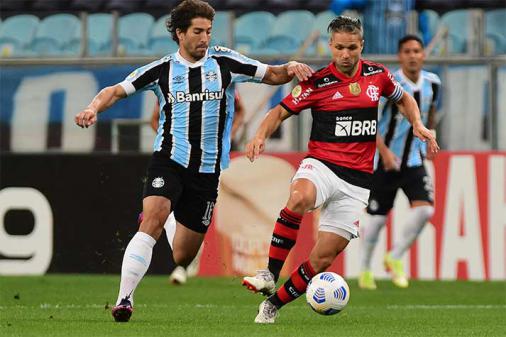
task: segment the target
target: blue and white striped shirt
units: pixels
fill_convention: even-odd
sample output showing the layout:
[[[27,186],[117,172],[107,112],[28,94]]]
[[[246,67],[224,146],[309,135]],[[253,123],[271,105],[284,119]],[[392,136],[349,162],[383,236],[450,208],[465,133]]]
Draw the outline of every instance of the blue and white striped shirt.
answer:
[[[217,46],[210,48],[202,59],[194,63],[190,63],[177,52],[135,70],[120,84],[128,95],[144,90],[152,90],[158,97],[160,108],[159,126],[153,150],[165,153],[174,161],[191,170],[203,173],[215,173],[229,166],[230,136],[234,113],[234,90],[231,83],[250,81],[261,82],[268,67],[259,61],[253,60],[227,48]]]
[[[408,120],[400,113],[397,107],[393,102],[384,100],[380,106],[380,112],[381,114],[378,125],[378,129],[385,143],[396,156],[401,159],[401,167],[414,167],[421,166],[426,155],[426,144],[419,139],[413,136],[412,127]],[[441,83],[440,79],[436,74],[422,70],[417,83],[414,83],[403,74],[401,69],[394,73],[395,78],[407,93],[414,97],[420,110],[422,122],[427,126],[429,112],[432,106],[438,106]]]

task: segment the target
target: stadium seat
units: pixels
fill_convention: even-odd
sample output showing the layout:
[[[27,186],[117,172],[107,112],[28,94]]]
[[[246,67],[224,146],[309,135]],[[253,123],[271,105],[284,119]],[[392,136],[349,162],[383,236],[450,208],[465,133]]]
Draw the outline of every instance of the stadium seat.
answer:
[[[439,26],[440,20],[439,15],[433,10],[426,9],[422,11],[419,16],[419,28],[422,35],[424,44],[427,45],[429,44],[437,32]]]
[[[330,52],[328,46],[328,41],[329,39],[327,29],[329,24],[336,16],[334,12],[327,10],[328,11],[321,12],[316,15],[314,23],[311,31],[316,31],[320,34],[315,44],[311,45],[305,52],[306,55],[317,55],[321,56],[324,55],[329,56]]]
[[[272,13],[264,11],[258,11],[245,14],[236,19],[235,24],[234,32],[235,48],[242,53],[256,52],[254,50],[260,47],[266,40],[270,32],[275,21],[275,17]]]
[[[150,34],[149,43],[148,43],[151,54],[156,55],[164,55],[178,51],[178,45],[172,38],[166,27],[166,20],[170,15],[165,15],[157,20],[153,26]]]
[[[495,54],[506,54],[506,9],[499,9],[497,10],[488,11],[485,15],[485,22],[486,38],[493,43],[494,49]]]
[[[112,41],[113,19],[112,14],[100,13],[90,14],[88,17],[87,33],[88,39],[88,54],[91,56],[101,56],[112,55]]]
[[[18,15],[7,18],[2,24],[0,28],[0,52],[2,57],[18,56],[22,56],[32,43],[37,27],[39,24],[39,20],[36,16],[30,15]]]
[[[285,11],[277,17],[272,30],[266,42],[263,47],[268,48],[275,49],[284,54],[291,54],[297,51],[306,38],[310,35],[313,25],[315,19],[313,14],[311,12],[302,10]]]
[[[73,15],[67,14],[56,14],[47,17],[41,21],[38,28],[32,45],[32,49],[36,54],[44,56],[75,56],[79,55],[81,43],[81,24],[79,19]]]
[[[233,15],[231,12],[223,11],[218,11],[215,15],[213,22],[212,34],[211,37],[211,45],[218,45],[228,47],[232,47],[231,36],[230,32],[234,30],[230,28],[232,28],[233,19]]]
[[[119,54],[122,55],[141,55],[145,54],[148,46],[148,43],[151,30],[154,23],[154,19],[150,14],[144,13],[133,13],[128,15],[120,17],[118,30],[120,47]]]
[[[448,35],[449,39],[448,51],[450,54],[454,54],[465,53],[467,50],[467,41],[469,33],[469,27],[471,27],[471,16],[469,10],[463,9],[461,10],[457,10],[451,11],[443,15],[441,19],[441,25],[442,25],[448,28]]]

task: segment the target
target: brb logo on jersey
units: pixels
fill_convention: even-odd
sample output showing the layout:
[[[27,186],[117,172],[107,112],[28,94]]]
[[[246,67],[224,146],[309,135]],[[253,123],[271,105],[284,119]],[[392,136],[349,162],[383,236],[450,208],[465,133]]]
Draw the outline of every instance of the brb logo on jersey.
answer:
[[[377,120],[353,120],[353,117],[349,116],[343,117],[336,117],[336,123],[335,136],[339,137],[362,136],[368,136],[376,134],[376,128]]]
[[[187,93],[182,91],[176,91],[174,96],[170,91],[166,100],[171,104],[175,103],[188,102],[208,101],[217,100],[221,100],[224,95],[224,88],[219,91],[210,91],[206,89],[204,92],[191,93]]]

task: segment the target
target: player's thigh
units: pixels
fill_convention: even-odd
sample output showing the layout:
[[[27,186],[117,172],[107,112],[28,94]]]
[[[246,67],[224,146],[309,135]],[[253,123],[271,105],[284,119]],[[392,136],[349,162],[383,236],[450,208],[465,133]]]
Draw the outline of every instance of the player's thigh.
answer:
[[[335,177],[335,173],[331,171],[328,167],[318,160],[313,158],[305,158],[301,163],[294,176],[292,179],[291,189],[290,193],[292,198],[293,191],[300,187],[304,187],[311,206],[310,208],[319,208],[334,192],[335,184],[333,180]]]
[[[163,197],[170,201],[171,211],[175,207],[183,191],[182,177],[183,167],[176,163],[166,156],[158,153],[154,153],[149,164],[144,185],[143,194],[144,199],[154,196]],[[146,209],[142,211],[146,214]],[[148,216],[144,213],[144,217]],[[165,222],[166,218],[162,220]]]
[[[353,191],[347,190],[347,194],[342,193],[338,194],[327,201],[322,207],[320,217],[319,231],[333,233],[345,237],[348,241],[359,236],[359,220],[366,205],[366,201],[369,195],[369,191],[366,189],[360,188]],[[346,182],[342,181],[342,184],[347,184]]]
[[[207,174],[186,172],[183,179],[183,183],[184,187],[181,195],[177,203],[174,208],[174,215],[177,222],[195,232],[205,234],[210,226],[218,193],[219,174]]]
[[[382,169],[375,171],[374,175],[367,208],[367,213],[374,215],[387,215],[393,206],[396,194],[400,184],[400,177],[399,172],[387,172]]]
[[[412,206],[427,204],[433,205],[433,196],[434,192],[433,187],[432,180],[426,171],[424,166],[419,166],[421,167],[407,168],[403,174],[402,184],[401,188],[406,195]]]

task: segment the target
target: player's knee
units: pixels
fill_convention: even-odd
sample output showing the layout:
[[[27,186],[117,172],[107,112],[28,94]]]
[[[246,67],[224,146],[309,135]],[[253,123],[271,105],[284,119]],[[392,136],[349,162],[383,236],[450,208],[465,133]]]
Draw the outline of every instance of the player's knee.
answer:
[[[293,211],[300,213],[303,213],[313,208],[314,206],[314,200],[311,200],[306,194],[299,191],[292,191],[290,195],[290,198],[288,204],[288,208]]]
[[[325,271],[326,270],[330,267],[334,260],[335,256],[331,255],[324,255],[320,256],[313,256],[310,260],[311,265],[316,273],[320,273]]]

